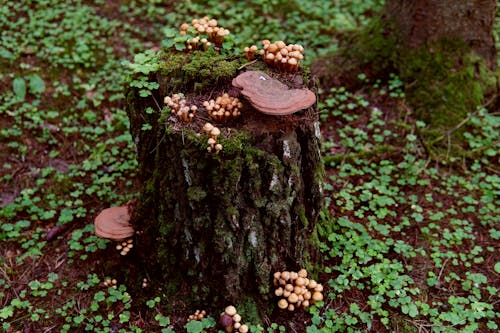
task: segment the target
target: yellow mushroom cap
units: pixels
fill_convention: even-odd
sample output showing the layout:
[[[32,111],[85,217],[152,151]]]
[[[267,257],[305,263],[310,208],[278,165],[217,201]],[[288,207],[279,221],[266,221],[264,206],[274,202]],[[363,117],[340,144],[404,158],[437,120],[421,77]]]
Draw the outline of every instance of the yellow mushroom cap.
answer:
[[[323,299],[323,294],[321,292],[315,291],[312,296],[312,300],[316,302],[317,301],[322,301]]]
[[[278,307],[282,309],[286,309],[288,306],[288,302],[284,299],[282,299],[278,301]]]
[[[213,136],[217,136],[221,134],[219,133],[221,133],[219,128],[215,127],[210,131],[210,134]]]
[[[293,303],[297,303],[299,299],[298,300],[298,295],[294,293],[292,293],[288,298],[288,302]]]
[[[234,306],[230,305],[225,308],[225,313],[230,316],[234,316],[237,312],[236,308]]]

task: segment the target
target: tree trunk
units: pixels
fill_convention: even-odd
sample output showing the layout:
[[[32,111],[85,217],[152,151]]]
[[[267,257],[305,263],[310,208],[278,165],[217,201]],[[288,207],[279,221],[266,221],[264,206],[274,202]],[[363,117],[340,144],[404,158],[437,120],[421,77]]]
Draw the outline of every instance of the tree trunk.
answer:
[[[496,65],[496,59],[495,42],[493,36],[493,29],[497,4],[495,0],[477,0],[467,1],[445,0],[386,0],[386,10],[388,17],[396,23],[401,43],[416,49],[430,44],[443,38],[464,40],[473,51],[485,58],[492,69]]]
[[[289,116],[269,116],[258,112],[246,103],[240,118],[224,124],[216,124],[203,110],[199,110],[193,123],[181,123],[175,116],[163,117],[157,112],[152,113],[148,107],[158,108],[152,97],[140,98],[137,90],[130,90],[127,96],[127,101],[132,133],[138,149],[139,172],[144,185],[133,215],[134,228],[143,232],[137,242],[138,249],[149,269],[161,283],[165,294],[171,296],[171,305],[178,301],[192,303],[198,306],[225,306],[232,303],[247,311],[247,316],[255,318],[260,311],[270,309],[264,302],[273,296],[270,289],[273,271],[286,269],[291,270],[307,265],[309,256],[315,256],[311,238],[322,202],[323,169],[320,154],[320,134],[316,109],[312,108]],[[232,78],[237,74],[235,69],[209,87],[197,89],[201,80],[195,77],[189,78],[188,68],[197,64],[185,54],[181,70],[167,69],[168,74],[157,74],[156,79],[160,84],[159,93],[153,97],[158,101],[173,93],[183,92],[187,100],[196,105],[229,91],[233,96],[238,92],[230,86]],[[224,148],[218,153],[207,151],[207,136],[200,129],[207,120],[215,124],[222,130],[218,140]],[[309,80],[299,74],[268,74],[278,77],[290,86],[299,87],[310,85]],[[220,60],[209,60],[208,68],[219,68]],[[151,130],[143,131],[145,121],[153,126]],[[204,73],[198,68],[192,72]]]
[[[404,81],[408,83],[407,98],[419,119],[429,124],[428,130],[423,133],[429,152],[435,150],[438,156],[441,149],[454,155],[462,155],[461,132],[455,128],[480,106],[486,102],[486,98],[497,90],[496,75],[490,71],[495,67],[496,61],[495,42],[493,36],[493,28],[497,1],[491,0],[457,1],[451,0],[446,1],[438,0],[415,1],[387,0],[385,11],[385,20],[394,26],[392,34],[396,37],[397,55],[394,59],[395,65]],[[442,139],[449,136],[444,133],[452,133],[450,143],[440,148]]]

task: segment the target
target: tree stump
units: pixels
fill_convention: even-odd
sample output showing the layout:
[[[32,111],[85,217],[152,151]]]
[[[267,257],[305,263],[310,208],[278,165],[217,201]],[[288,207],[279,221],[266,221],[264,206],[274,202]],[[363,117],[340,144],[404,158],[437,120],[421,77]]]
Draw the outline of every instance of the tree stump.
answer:
[[[134,228],[142,234],[137,238],[136,247],[148,269],[170,298],[200,306],[225,306],[232,303],[248,315],[253,311],[259,317],[271,307],[269,301],[272,297],[272,272],[280,270],[295,270],[308,264],[315,251],[312,237],[318,215],[323,203],[322,184],[325,177],[320,155],[320,131],[315,105],[292,115],[272,116],[258,112],[232,85],[233,78],[247,70],[261,70],[292,88],[315,87],[305,72],[286,73],[269,70],[261,60],[239,69],[246,61],[243,57],[228,60],[213,52],[166,53],[161,56],[162,69],[149,77],[161,85],[150,97],[140,97],[137,88],[127,92],[127,104],[131,133],[136,143],[142,189],[132,217]],[[202,102],[226,93],[240,98],[244,105],[241,116],[223,123],[214,122],[203,109]],[[164,97],[183,92],[187,102],[199,106],[193,122],[182,122],[173,115],[161,110]],[[221,152],[207,151],[207,135],[202,133],[202,127],[208,121],[221,129],[217,142],[223,145]],[[145,130],[144,123],[149,124],[150,130]]]

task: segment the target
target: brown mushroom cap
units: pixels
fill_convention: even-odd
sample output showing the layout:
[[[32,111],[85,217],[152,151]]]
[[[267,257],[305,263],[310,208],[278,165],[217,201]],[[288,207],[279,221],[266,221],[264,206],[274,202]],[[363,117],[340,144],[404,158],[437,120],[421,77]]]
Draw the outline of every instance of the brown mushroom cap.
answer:
[[[242,89],[241,93],[245,96],[256,109],[266,114],[273,115],[289,115],[301,110],[306,109],[313,105],[316,101],[316,97],[314,93],[307,89],[290,89],[284,84],[278,80],[258,71],[246,71],[234,78],[231,85]]]
[[[130,223],[130,217],[128,207],[129,206],[125,205],[123,206],[113,207],[105,209],[97,216],[94,222],[95,229],[95,233],[98,237],[111,239],[114,240],[121,240],[133,236],[134,230]]]

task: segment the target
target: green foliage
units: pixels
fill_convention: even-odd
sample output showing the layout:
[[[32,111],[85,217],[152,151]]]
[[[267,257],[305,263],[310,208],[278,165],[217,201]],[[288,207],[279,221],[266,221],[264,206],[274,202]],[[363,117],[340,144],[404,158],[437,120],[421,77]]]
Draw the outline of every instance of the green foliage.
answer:
[[[124,61],[123,64],[129,71],[128,78],[130,88],[131,87],[139,89],[139,93],[141,97],[146,97],[151,95],[153,90],[159,89],[159,83],[154,81],[150,81],[150,74],[157,72],[160,68],[159,57],[159,53],[151,50],[148,50],[143,53],[140,53],[134,56],[134,62]]]
[[[184,326],[186,329],[188,333],[198,333],[207,332],[206,329],[210,328],[215,327],[216,321],[212,318],[203,318],[199,321],[195,320],[190,321],[185,325]]]
[[[0,6],[0,119],[2,201],[0,207],[0,322],[2,331],[37,330],[107,332],[174,332],[172,314],[164,313],[160,290],[153,286],[143,304],[126,291],[138,288],[133,281],[119,282],[116,289],[104,286],[102,272],[113,272],[112,242],[95,237],[92,222],[99,209],[124,203],[133,197],[137,165],[133,139],[128,132],[129,121],[123,107],[123,85],[138,88],[146,99],[159,90],[153,75],[159,71],[185,71],[186,81],[198,82],[192,89],[207,89],[234,75],[242,62],[232,60],[232,53],[266,38],[301,44],[306,47],[306,63],[338,47],[338,40],[359,29],[353,38],[363,40],[362,47],[347,52],[366,63],[376,59],[389,70],[374,77],[353,70],[357,91],[342,87],[325,87],[318,104],[326,135],[323,146],[324,159],[329,175],[324,186],[329,200],[317,229],[325,263],[319,276],[326,278],[326,301],[309,308],[311,322],[306,332],[354,332],[379,329],[380,324],[390,331],[476,332],[498,330],[498,287],[490,274],[500,273],[495,244],[500,240],[499,220],[498,133],[500,129],[499,115],[482,105],[484,92],[476,83],[463,84],[474,75],[487,84],[491,78],[477,57],[462,58],[463,71],[449,72],[460,61],[449,56],[445,48],[434,56],[417,58],[395,75],[393,39],[380,38],[380,21],[374,21],[367,30],[361,29],[382,5],[382,1],[270,1],[254,0],[245,2],[185,1],[170,5],[163,1],[132,0],[113,4],[103,1],[21,1],[7,1]],[[185,38],[176,36],[180,23],[209,14],[232,32],[221,52],[196,52],[187,57],[182,51]],[[457,130],[463,137],[460,170],[429,162],[422,141],[424,131],[436,142],[445,142]],[[463,111],[450,132],[429,132],[430,110],[442,108],[443,96],[452,107]],[[213,318],[188,323],[182,331],[201,332],[216,329]],[[250,324],[251,332],[292,332],[286,321],[264,327]],[[412,114],[391,112],[410,101],[417,106],[422,120],[411,124]],[[185,82],[161,82],[177,93]],[[226,151],[238,151],[246,138],[241,138],[236,146],[224,146]],[[49,242],[47,231],[61,229]],[[173,46],[178,52],[154,51]],[[499,19],[494,32],[498,46]],[[448,125],[448,116],[436,120]],[[189,194],[197,198],[204,194],[195,191]],[[143,123],[143,131],[155,124]],[[477,67],[477,73],[470,71],[469,65]]]

